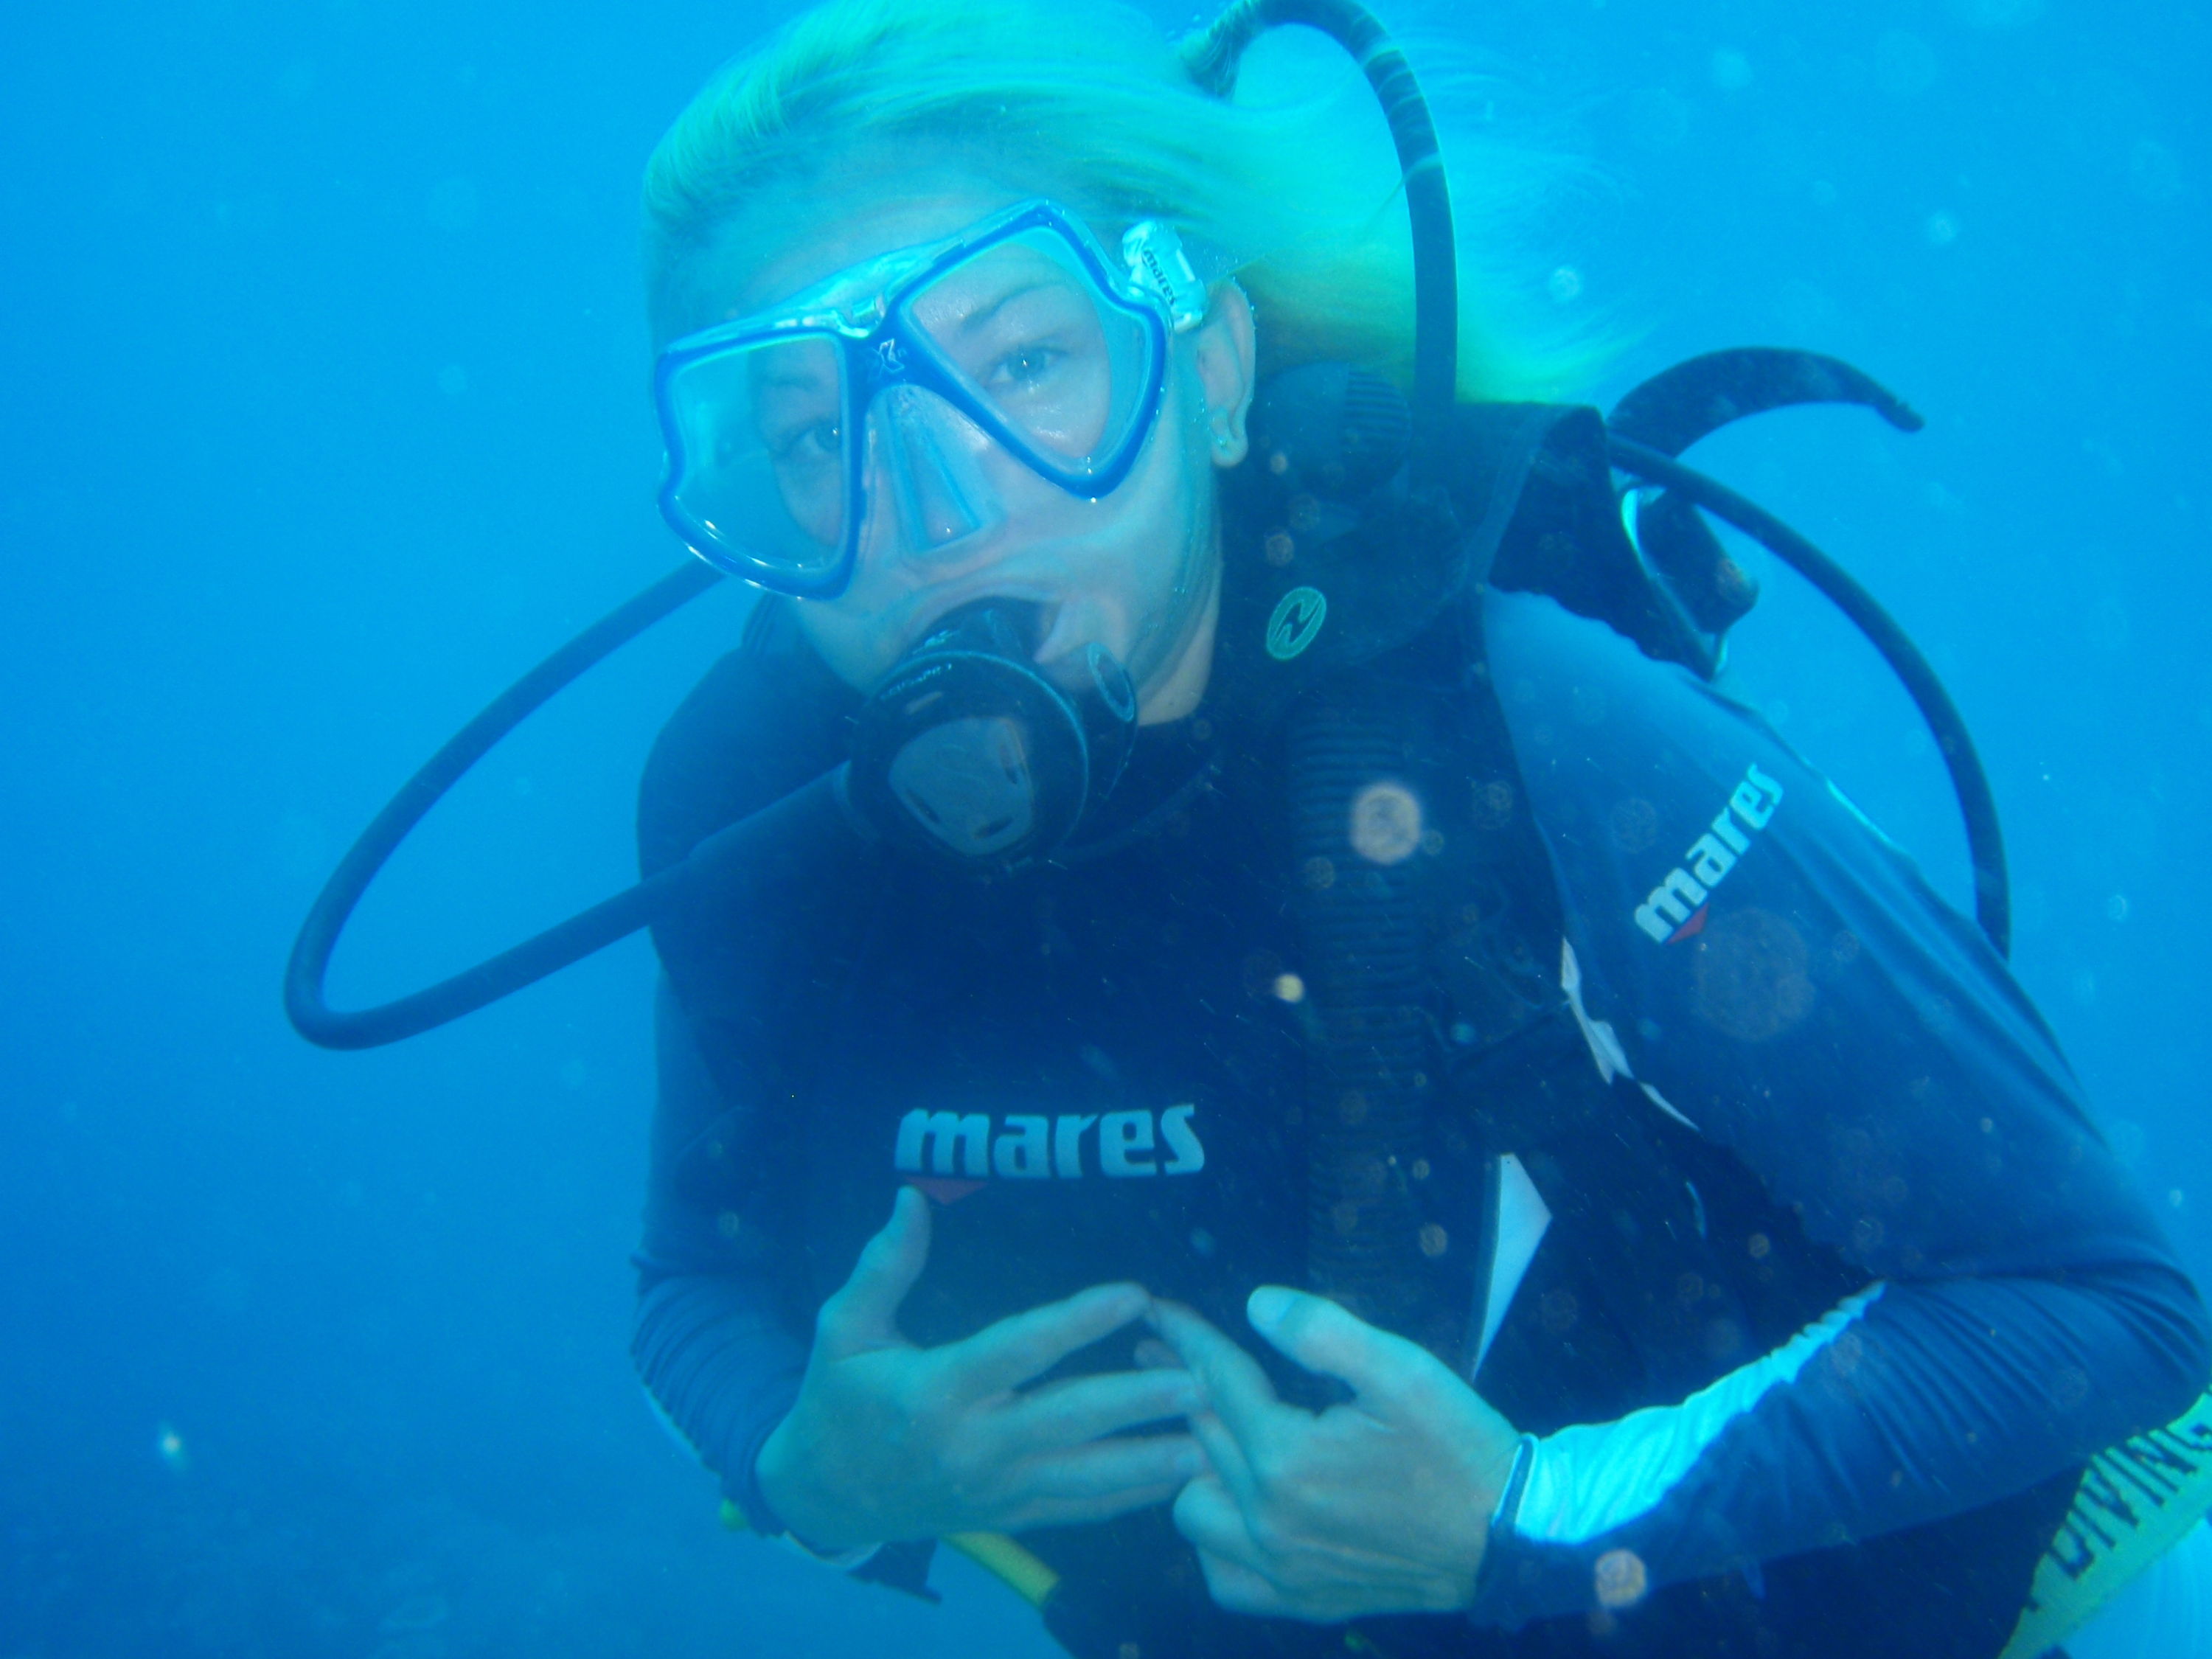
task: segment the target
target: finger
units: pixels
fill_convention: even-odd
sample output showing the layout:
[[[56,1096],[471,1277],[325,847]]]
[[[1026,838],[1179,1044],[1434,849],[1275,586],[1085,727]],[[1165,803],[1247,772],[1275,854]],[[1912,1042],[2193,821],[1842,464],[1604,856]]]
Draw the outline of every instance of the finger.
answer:
[[[1225,1558],[1200,1550],[1198,1557],[1212,1600],[1225,1611],[1247,1615],[1281,1617],[1296,1616],[1274,1584],[1257,1572]]]
[[[1109,1521],[1135,1510],[1167,1504],[1173,1499],[1182,1483],[1176,1482],[1143,1487],[1131,1487],[1094,1498],[1074,1499],[1039,1499],[1015,1509],[999,1523],[1002,1529],[1018,1532],[1039,1528],[1085,1525]]]
[[[1149,1501],[1161,1501],[1206,1472],[1206,1457],[1194,1439],[1182,1434],[1115,1438],[1030,1460],[1024,1468],[1024,1485],[1041,1501],[1087,1501],[1141,1490],[1159,1494]]]
[[[1182,1358],[1170,1346],[1156,1338],[1147,1336],[1136,1343],[1134,1349],[1134,1362],[1139,1368],[1150,1370],[1172,1369],[1185,1370]]]
[[[1251,1508],[1259,1499],[1247,1452],[1221,1419],[1212,1412],[1200,1412],[1188,1419],[1191,1431],[1206,1455],[1210,1468],[1242,1508]]]
[[[1204,1475],[1191,1480],[1176,1498],[1171,1516],[1179,1533],[1202,1553],[1209,1553],[1252,1571],[1259,1571],[1261,1554],[1236,1498],[1218,1479]]]
[[[1248,1297],[1247,1316],[1255,1330],[1288,1358],[1308,1370],[1339,1378],[1351,1387],[1363,1404],[1388,1413],[1432,1383],[1437,1364],[1425,1348],[1367,1323],[1330,1299],[1280,1286],[1261,1286]]]
[[[1294,1409],[1281,1404],[1257,1361],[1197,1314],[1178,1304],[1155,1302],[1152,1318],[1155,1328],[1205,1388],[1208,1405],[1248,1450],[1255,1440],[1280,1425],[1282,1419]]]
[[[1001,1320],[963,1341],[939,1352],[951,1364],[959,1386],[975,1397],[1013,1389],[1046,1371],[1061,1359],[1129,1323],[1145,1311],[1150,1300],[1139,1285],[1122,1284],[1096,1286],[1066,1299]]]
[[[904,1342],[895,1322],[898,1309],[927,1265],[932,1232],[927,1199],[911,1186],[899,1188],[890,1220],[867,1243],[846,1284],[823,1304],[817,1320],[822,1351],[833,1358]]]
[[[1009,1446],[1022,1453],[1073,1447],[1139,1425],[1187,1416],[1200,1407],[1199,1390],[1188,1372],[1180,1370],[1125,1372],[1055,1382],[1018,1397],[1006,1411],[1002,1429]]]

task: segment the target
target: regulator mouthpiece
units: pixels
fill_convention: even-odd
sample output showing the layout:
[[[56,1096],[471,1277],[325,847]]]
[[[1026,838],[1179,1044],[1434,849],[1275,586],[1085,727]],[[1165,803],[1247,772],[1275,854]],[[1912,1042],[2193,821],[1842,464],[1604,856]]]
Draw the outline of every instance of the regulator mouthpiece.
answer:
[[[859,712],[853,742],[848,797],[864,820],[884,838],[977,874],[1009,872],[1049,860],[1120,779],[1138,721],[1135,691],[1125,668],[1099,643],[1087,647],[1085,687],[1073,696],[1048,681],[1032,659],[1040,633],[1036,605],[1012,600],[983,600],[947,615],[901,659]]]

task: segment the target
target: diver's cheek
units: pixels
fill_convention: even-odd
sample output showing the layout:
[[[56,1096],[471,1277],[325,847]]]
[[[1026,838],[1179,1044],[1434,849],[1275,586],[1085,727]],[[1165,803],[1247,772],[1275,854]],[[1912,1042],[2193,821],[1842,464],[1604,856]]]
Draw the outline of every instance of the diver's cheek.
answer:
[[[880,611],[872,615],[864,608],[849,609],[854,595],[849,592],[842,599],[827,604],[805,600],[797,601],[796,617],[802,632],[832,672],[853,689],[865,690],[875,684],[891,666],[898,656],[897,643]]]

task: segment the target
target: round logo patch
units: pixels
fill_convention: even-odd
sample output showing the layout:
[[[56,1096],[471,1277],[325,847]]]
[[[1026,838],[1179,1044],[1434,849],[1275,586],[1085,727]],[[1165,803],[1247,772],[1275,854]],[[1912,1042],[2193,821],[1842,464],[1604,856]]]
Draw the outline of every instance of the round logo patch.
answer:
[[[1279,661],[1290,661],[1307,649],[1321,630],[1327,615],[1327,600],[1321,590],[1302,585],[1284,594],[1273,611],[1267,627],[1265,642],[1269,655]]]

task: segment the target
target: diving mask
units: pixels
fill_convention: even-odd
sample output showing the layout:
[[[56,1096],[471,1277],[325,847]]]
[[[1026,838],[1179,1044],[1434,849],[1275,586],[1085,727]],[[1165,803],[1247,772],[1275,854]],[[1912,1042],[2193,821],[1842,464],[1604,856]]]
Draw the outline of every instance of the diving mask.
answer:
[[[1036,200],[999,213],[947,241],[891,253],[836,276],[770,312],[717,325],[675,341],[656,365],[655,400],[669,459],[659,504],[676,533],[708,563],[771,591],[820,600],[836,597],[850,582],[871,514],[892,509],[927,539],[945,540],[988,523],[997,508],[980,453],[992,445],[1069,495],[1097,500],[1129,476],[1162,404],[1170,337],[1204,320],[1207,296],[1171,229],[1145,221],[1124,234],[1120,270],[1078,219],[1054,204]]]

